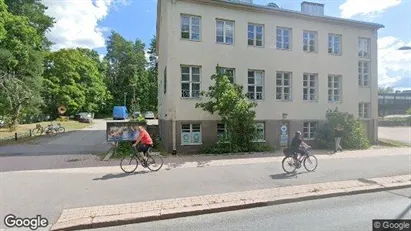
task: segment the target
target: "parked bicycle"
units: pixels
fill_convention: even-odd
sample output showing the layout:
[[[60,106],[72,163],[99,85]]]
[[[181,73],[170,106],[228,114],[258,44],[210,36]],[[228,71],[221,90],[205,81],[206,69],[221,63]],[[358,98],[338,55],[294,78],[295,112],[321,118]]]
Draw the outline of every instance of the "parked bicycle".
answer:
[[[147,168],[152,171],[156,171],[160,170],[163,165],[163,159],[161,155],[156,155],[150,154],[151,150],[151,148],[148,150],[146,154],[145,153],[146,158],[145,160],[139,155],[137,149],[133,147],[133,152],[130,156],[122,158],[120,164],[121,169],[126,173],[131,173],[135,172],[139,164],[139,163],[145,168]]]
[[[41,124],[37,124],[36,126],[37,127],[32,130],[32,134],[38,136],[43,134],[44,133],[48,135],[53,136],[57,134],[58,133],[63,133],[65,132],[65,128],[59,123],[55,126],[51,123],[42,128]]]
[[[295,155],[291,148],[286,148],[282,150],[285,156],[282,162],[282,166],[283,170],[287,173],[293,173],[303,165],[306,170],[310,172],[314,171],[317,167],[318,165],[318,161],[316,157],[311,153],[311,148],[306,149],[306,153],[302,155],[301,154]],[[311,168],[307,167],[312,164],[314,166]],[[290,166],[290,170],[285,169]]]

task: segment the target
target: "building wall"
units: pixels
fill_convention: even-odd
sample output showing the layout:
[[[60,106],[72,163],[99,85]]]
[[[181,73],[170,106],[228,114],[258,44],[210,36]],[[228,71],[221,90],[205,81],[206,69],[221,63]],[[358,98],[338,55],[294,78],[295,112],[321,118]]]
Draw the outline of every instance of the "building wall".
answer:
[[[264,70],[264,100],[257,100],[256,119],[267,123],[266,136],[275,135],[278,131],[278,125],[283,113],[287,113],[290,121],[290,130],[295,130],[305,121],[324,120],[326,110],[337,107],[342,111],[358,115],[358,102],[371,103],[370,121],[378,118],[377,90],[377,33],[372,29],[361,28],[346,24],[328,23],[287,16],[280,14],[244,11],[240,9],[226,8],[186,1],[173,1],[161,0],[167,8],[167,40],[160,44],[161,48],[167,50],[167,54],[160,54],[159,79],[161,85],[163,67],[167,65],[167,94],[163,94],[163,87],[159,86],[159,95],[160,119],[167,120],[176,127],[170,126],[177,146],[171,149],[181,149],[181,125],[181,121],[202,121],[203,144],[209,143],[208,137],[212,137],[206,131],[216,133],[213,127],[219,119],[217,115],[211,115],[201,109],[195,109],[195,105],[200,99],[181,99],[181,72],[180,65],[196,65],[201,66],[201,90],[207,90],[212,83],[210,76],[215,73],[216,64],[236,69],[235,82],[244,86],[245,92],[247,88],[247,69]],[[358,87],[358,37],[371,38],[371,60],[370,87]],[[180,39],[181,14],[201,16],[201,40],[197,42]],[[275,77],[277,71],[287,71],[292,72],[292,102],[283,102],[275,100]],[[216,44],[216,18],[235,21],[234,34],[234,45]],[[302,100],[303,73],[318,73],[318,100],[314,102],[307,102]],[[342,101],[338,103],[328,103],[328,95],[327,80],[329,74],[335,74],[342,75]],[[251,47],[247,45],[247,29],[248,23],[264,24],[264,47]],[[275,46],[276,26],[292,28],[291,43],[291,51],[278,50]],[[317,44],[318,48],[316,53],[305,53],[302,49],[303,30],[317,31],[318,35]],[[342,34],[342,56],[328,54],[328,33]],[[366,122],[371,124],[367,133],[372,134],[368,137],[376,137],[376,123]],[[277,136],[267,140],[269,144],[277,142]]]

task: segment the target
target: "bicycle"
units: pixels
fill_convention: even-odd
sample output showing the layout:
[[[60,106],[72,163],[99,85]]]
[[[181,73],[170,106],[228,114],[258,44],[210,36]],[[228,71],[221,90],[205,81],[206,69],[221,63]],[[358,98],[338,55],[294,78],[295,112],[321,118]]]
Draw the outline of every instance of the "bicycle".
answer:
[[[145,168],[147,168],[152,171],[157,171],[161,169],[163,165],[163,159],[161,155],[154,155],[150,154],[151,148],[143,155],[147,158],[145,160],[140,157],[136,148],[133,148],[133,153],[129,156],[121,158],[120,167],[124,173],[131,173],[135,172],[137,168],[139,163]],[[131,170],[126,170],[125,167],[127,165],[131,166]],[[157,165],[158,163],[158,167],[154,167],[156,163]]]
[[[286,148],[282,150],[285,156],[283,160],[282,161],[282,167],[285,172],[289,174],[293,173],[303,165],[304,165],[304,168],[309,172],[314,172],[318,165],[318,161],[316,157],[311,153],[311,148],[307,148],[305,154],[301,155],[301,153],[296,159],[296,155],[290,148]],[[314,166],[311,170],[307,167],[307,163],[311,164],[311,163],[315,162]],[[292,170],[288,171],[286,170],[286,166],[290,166]]]

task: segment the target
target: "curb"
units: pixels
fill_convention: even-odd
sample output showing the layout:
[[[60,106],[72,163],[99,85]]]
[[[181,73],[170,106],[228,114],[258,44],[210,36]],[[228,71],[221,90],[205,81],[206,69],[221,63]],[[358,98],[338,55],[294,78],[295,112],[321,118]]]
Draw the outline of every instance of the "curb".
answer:
[[[368,183],[360,183],[354,180],[349,181],[333,182],[308,185],[284,187],[264,190],[255,190],[246,192],[232,193],[195,197],[145,202],[137,203],[138,207],[151,206],[155,209],[144,211],[142,210],[134,211],[134,207],[127,208],[127,204],[117,205],[125,211],[122,215],[120,211],[111,215],[106,210],[115,206],[109,206],[95,207],[99,210],[103,211],[100,216],[73,216],[74,211],[89,212],[94,207],[69,210],[65,210],[57,222],[52,226],[50,230],[76,230],[98,228],[161,220],[183,217],[223,212],[267,206],[311,200],[353,195],[367,193],[407,188],[411,188],[411,180],[410,176],[396,176],[370,179]],[[271,190],[275,190],[279,192],[289,192],[282,195],[269,195]],[[183,200],[190,201],[190,205],[184,205],[184,201],[179,207],[176,203]],[[263,195],[268,195],[267,197],[258,198],[259,192]],[[341,187],[345,183],[347,186],[349,182],[353,187]],[[235,198],[237,200],[225,201],[229,197]],[[327,189],[325,185],[333,186],[335,187]],[[161,207],[159,202],[163,202],[164,206]],[[202,204],[204,201],[207,205]],[[297,193],[300,189],[301,193]],[[215,199],[219,202],[213,200]]]

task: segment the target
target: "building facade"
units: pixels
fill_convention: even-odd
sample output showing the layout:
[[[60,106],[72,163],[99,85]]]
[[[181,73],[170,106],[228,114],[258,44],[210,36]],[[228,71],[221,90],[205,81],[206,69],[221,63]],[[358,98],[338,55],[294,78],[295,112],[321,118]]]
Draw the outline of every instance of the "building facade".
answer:
[[[220,65],[236,84],[244,85],[244,93],[249,93],[250,100],[258,102],[256,110],[256,128],[259,135],[256,141],[279,147],[281,133],[287,133],[289,140],[297,129],[303,132],[305,140],[313,140],[318,126],[324,122],[327,109],[338,109],[361,117],[364,121],[369,139],[374,143],[377,139],[377,125],[378,113],[377,32],[383,25],[323,16],[324,5],[306,2],[302,2],[302,12],[280,9],[274,4],[263,6],[240,2],[219,0],[159,0],[157,12],[157,41],[159,96],[159,121],[161,138],[164,146],[169,152],[197,152],[202,145],[209,145],[217,142],[217,137],[225,133],[225,125],[221,124],[218,115],[211,115],[201,109],[195,108],[195,104],[201,101],[200,92],[208,89],[212,82],[210,78],[215,72],[216,65]],[[286,132],[279,131],[283,125],[287,128]]]
[[[397,115],[406,114],[406,111],[411,108],[411,92],[410,92],[402,91],[404,92],[390,93],[382,93],[378,94],[378,106],[379,116],[381,117],[389,115]]]

